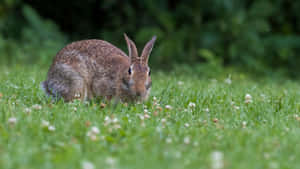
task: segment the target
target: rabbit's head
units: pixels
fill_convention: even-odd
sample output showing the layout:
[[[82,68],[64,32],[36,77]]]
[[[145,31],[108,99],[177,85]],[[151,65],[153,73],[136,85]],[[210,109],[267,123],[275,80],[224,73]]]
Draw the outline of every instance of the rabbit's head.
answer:
[[[147,99],[150,91],[152,82],[151,79],[150,75],[151,71],[149,66],[148,65],[148,59],[156,39],[155,35],[145,46],[140,56],[138,56],[138,52],[136,46],[132,40],[131,40],[124,34],[128,48],[129,51],[130,65],[126,70],[125,74],[121,82],[121,86],[124,92],[125,90],[131,101],[132,100],[142,101]]]

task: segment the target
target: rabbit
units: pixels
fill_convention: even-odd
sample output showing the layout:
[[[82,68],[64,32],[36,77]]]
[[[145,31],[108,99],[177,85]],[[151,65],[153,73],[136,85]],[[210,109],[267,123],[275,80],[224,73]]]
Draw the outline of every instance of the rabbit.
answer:
[[[77,99],[82,100],[89,100],[96,97],[104,98],[108,100],[115,98],[123,102],[140,102],[144,101],[148,98],[151,88],[152,83],[150,75],[150,69],[148,65],[148,59],[154,45],[156,39],[156,35],[146,44],[140,56],[138,56],[138,52],[135,43],[124,34],[129,53],[128,56],[121,50],[108,42],[101,40],[94,39],[88,40],[77,41],[67,45],[57,53],[49,70],[45,81],[41,83],[41,87],[47,95],[57,99],[63,98],[62,99],[67,102]]]

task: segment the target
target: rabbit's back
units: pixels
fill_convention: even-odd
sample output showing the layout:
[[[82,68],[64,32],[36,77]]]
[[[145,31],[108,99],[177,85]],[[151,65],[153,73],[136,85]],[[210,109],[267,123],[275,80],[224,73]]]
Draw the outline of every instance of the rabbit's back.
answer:
[[[90,80],[95,73],[101,73],[103,70],[103,73],[109,73],[111,68],[116,67],[114,68],[121,67],[125,64],[126,67],[129,62],[129,57],[122,51],[118,48],[106,41],[93,39],[94,40],[85,40],[74,42],[66,46],[61,50],[57,54],[53,62],[52,67],[58,64],[65,64],[70,66],[83,76],[86,80]]]
[[[118,48],[108,42],[101,40],[91,39],[93,40],[85,40],[74,42],[66,46],[61,50],[59,51],[54,60],[53,64],[59,63],[63,63],[73,65],[79,63],[80,63],[84,60],[96,61],[100,63],[105,62],[105,58],[106,59],[112,55],[116,55],[123,56],[127,57],[127,55],[122,51]]]
[[[95,95],[101,95],[103,96],[115,94],[116,83],[119,71],[129,66],[129,57],[122,51],[113,45],[105,41],[99,40],[84,40],[71,43],[59,51],[54,59],[52,64],[48,73],[48,79],[43,83],[43,87],[46,91],[47,94],[52,95],[58,93],[66,99],[64,100],[72,100],[74,95],[78,95],[77,90],[81,96],[85,98]],[[101,91],[99,94],[94,88],[100,88],[101,85]],[[99,86],[95,86],[96,82]]]

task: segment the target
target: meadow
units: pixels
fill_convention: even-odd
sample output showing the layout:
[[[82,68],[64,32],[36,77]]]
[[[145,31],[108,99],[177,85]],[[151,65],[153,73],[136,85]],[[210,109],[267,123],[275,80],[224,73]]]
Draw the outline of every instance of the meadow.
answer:
[[[142,104],[119,104],[115,106],[102,100],[93,100],[89,102],[74,101],[70,103],[58,102],[53,102],[47,98],[41,90],[39,85],[46,77],[47,67],[29,66],[16,66],[12,67],[2,66],[0,70],[0,169],[98,169],[102,168],[113,169],[169,169],[255,169],[295,169],[300,168],[300,87],[299,82],[286,79],[256,78],[240,73],[221,73],[214,77],[176,71],[169,73],[152,71],[153,85],[150,99]]]

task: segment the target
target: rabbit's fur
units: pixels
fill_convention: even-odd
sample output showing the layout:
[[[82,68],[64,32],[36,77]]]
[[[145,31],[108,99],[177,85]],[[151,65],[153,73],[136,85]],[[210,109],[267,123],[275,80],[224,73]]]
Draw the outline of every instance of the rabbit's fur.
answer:
[[[133,41],[131,40],[124,34],[129,52],[129,56],[128,56],[118,48],[108,42],[100,40],[86,40],[74,42],[68,45],[58,52],[49,70],[47,78],[41,85],[46,93],[46,94],[56,98],[62,98],[66,101],[71,101],[75,99],[88,100],[95,97],[103,97],[107,99],[115,98],[125,102],[132,101],[142,101],[148,98],[151,86],[150,69],[148,65],[148,59],[154,44],[156,37],[154,36],[145,46],[140,57],[138,55],[137,49]]]

